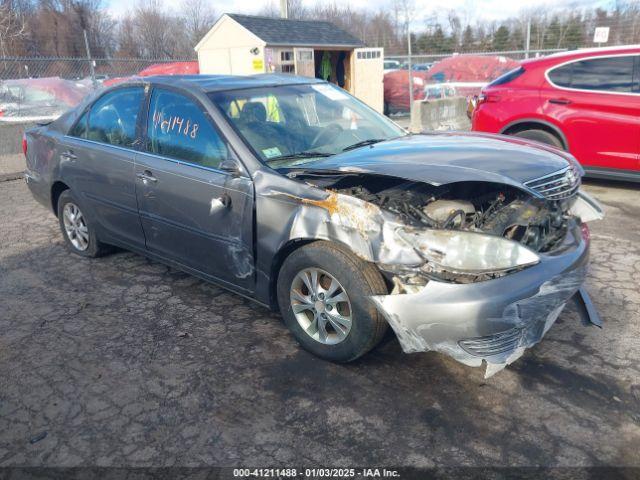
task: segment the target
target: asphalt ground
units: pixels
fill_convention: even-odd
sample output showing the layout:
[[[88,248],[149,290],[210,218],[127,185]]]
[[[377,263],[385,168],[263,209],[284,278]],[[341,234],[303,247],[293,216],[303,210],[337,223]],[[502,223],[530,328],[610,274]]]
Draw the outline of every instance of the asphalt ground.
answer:
[[[0,182],[0,466],[360,466],[383,465],[425,467],[506,465],[519,466],[640,466],[640,228],[639,185],[589,182],[585,188],[604,203],[607,219],[592,224],[592,267],[586,284],[604,321],[604,330],[581,325],[574,310],[566,309],[541,343],[504,370],[485,382],[482,369],[468,368],[438,353],[404,354],[392,336],[366,357],[350,365],[335,365],[318,359],[300,349],[277,315],[245,299],[135,254],[124,252],[93,260],[81,258],[66,251],[54,215],[33,200],[23,181]]]

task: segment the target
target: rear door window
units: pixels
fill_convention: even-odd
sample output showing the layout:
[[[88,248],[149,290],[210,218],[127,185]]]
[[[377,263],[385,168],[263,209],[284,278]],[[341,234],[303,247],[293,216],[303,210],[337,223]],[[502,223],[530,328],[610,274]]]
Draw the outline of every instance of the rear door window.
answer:
[[[188,97],[175,92],[156,88],[153,92],[151,99],[147,124],[147,152],[210,168],[218,168],[221,162],[227,158],[228,154],[227,147],[203,110],[202,106]]]
[[[589,59],[574,62],[555,69],[549,72],[549,78],[556,86],[584,90],[625,93],[639,91],[634,83],[634,56],[625,56],[623,57],[612,57]]]
[[[115,90],[106,94],[94,103],[90,109],[77,123],[71,131],[70,135],[106,144],[124,147],[133,147],[136,137],[136,124],[144,96],[143,87],[132,87]]]

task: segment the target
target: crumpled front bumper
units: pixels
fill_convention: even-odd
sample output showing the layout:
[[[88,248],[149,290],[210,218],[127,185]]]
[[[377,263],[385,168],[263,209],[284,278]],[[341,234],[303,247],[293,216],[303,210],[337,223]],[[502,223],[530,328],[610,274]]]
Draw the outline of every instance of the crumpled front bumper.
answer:
[[[586,320],[599,326],[599,319],[582,285],[586,274],[589,252],[589,233],[587,227],[573,224],[562,245],[552,253],[542,255],[539,263],[522,271],[491,280],[466,284],[457,284],[431,281],[418,293],[377,296],[372,298],[395,332],[405,353],[433,351],[444,353],[467,365],[480,367],[484,360],[487,364],[485,379],[520,357],[525,349],[539,342],[555,321],[569,300],[575,298],[580,313]]]

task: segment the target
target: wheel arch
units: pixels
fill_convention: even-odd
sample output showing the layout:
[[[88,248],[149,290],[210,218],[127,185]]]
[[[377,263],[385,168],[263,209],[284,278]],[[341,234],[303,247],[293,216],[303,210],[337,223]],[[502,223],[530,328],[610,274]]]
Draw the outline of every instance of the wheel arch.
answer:
[[[51,188],[51,206],[54,213],[57,218],[58,212],[58,201],[61,194],[65,191],[71,188],[62,181],[55,181]]]
[[[562,130],[556,125],[546,120],[535,118],[525,118],[516,120],[509,123],[499,131],[500,134],[511,135],[526,130],[538,129],[550,133],[558,138],[562,144],[565,151],[569,151],[569,144]]]
[[[277,299],[277,288],[278,276],[283,263],[289,255],[298,249],[320,239],[306,238],[294,238],[286,241],[275,253],[272,259],[269,275],[269,304],[271,308],[277,310],[278,306]]]

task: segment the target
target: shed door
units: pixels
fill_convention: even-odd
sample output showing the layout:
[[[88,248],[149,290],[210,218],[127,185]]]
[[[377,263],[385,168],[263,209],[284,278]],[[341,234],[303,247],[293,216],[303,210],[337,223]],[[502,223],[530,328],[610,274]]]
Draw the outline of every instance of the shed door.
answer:
[[[297,75],[305,76],[310,77],[315,77],[315,70],[314,53],[313,49],[309,48],[294,48],[295,60],[295,71]]]
[[[353,94],[358,98],[363,101],[376,110],[383,113],[383,48],[359,48],[354,50],[353,56],[354,60],[353,63],[354,66],[352,78],[352,82]]]

